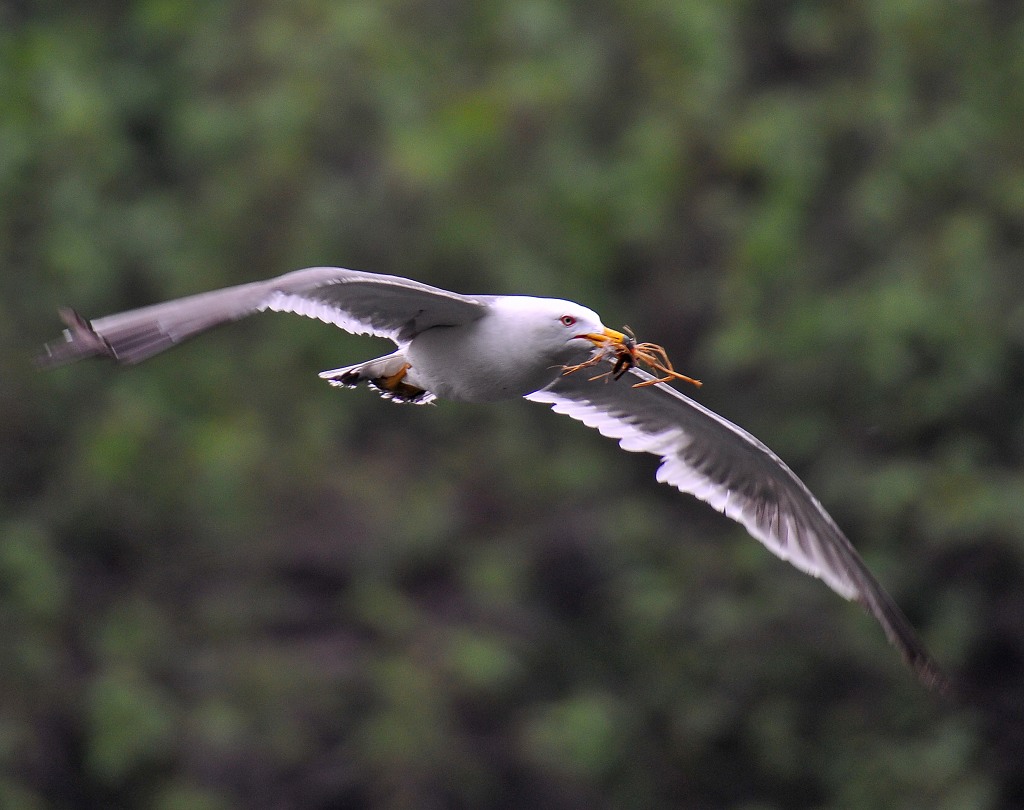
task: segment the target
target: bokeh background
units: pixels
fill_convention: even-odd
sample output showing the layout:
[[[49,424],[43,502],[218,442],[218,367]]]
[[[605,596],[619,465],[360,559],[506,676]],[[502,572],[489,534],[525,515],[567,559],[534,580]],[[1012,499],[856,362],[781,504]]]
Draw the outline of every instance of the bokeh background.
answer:
[[[996,0],[822,2],[319,0],[208,3],[197,0],[67,1],[0,5],[0,807],[9,808],[714,808],[1011,808],[1024,803],[1024,6]],[[58,335],[57,305],[73,305],[89,317],[318,263],[400,274],[464,292],[527,293],[573,298],[668,348],[678,367],[706,381],[697,398],[762,437],[792,465],[831,510],[963,691],[947,703],[921,689],[865,613],[776,559],[708,507],[654,482],[655,459],[623,453],[610,441],[537,405],[397,407],[369,393],[330,390],[315,374],[387,348],[290,315],[267,315],[224,329],[132,370],[94,362],[41,375],[30,362],[40,343]]]

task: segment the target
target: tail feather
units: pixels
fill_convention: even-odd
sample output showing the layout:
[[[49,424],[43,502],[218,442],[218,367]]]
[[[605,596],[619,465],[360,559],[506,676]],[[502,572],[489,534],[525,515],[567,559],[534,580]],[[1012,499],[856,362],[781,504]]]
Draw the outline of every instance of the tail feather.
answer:
[[[364,382],[383,397],[397,403],[430,404],[435,398],[434,394],[408,382],[405,373],[409,367],[402,352],[398,351],[388,355],[361,363],[322,372],[318,375],[333,386],[353,388]]]

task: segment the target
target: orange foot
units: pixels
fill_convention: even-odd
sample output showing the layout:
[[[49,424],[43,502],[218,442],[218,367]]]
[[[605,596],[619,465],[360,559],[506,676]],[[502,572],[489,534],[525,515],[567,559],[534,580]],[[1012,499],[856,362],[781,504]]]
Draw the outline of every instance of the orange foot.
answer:
[[[411,364],[405,363],[394,375],[368,380],[369,384],[382,393],[385,397],[390,398],[397,402],[419,403],[429,394],[425,390],[410,384],[404,381]]]

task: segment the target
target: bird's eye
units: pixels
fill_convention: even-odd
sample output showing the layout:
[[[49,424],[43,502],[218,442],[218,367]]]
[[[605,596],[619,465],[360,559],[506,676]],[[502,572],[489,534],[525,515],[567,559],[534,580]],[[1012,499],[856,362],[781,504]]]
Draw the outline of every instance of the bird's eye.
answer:
[[[567,314],[560,317],[560,321],[565,327],[570,327],[576,324],[577,319],[573,316]]]

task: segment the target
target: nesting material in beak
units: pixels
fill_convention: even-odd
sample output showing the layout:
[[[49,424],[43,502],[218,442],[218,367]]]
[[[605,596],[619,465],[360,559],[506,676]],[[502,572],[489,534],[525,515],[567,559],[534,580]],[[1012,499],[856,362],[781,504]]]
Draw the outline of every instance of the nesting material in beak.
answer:
[[[624,327],[625,333],[605,327],[601,333],[590,333],[579,336],[592,341],[598,350],[590,359],[579,364],[565,367],[563,373],[570,374],[585,368],[595,366],[611,354],[615,363],[611,370],[597,375],[593,379],[598,379],[610,375],[617,380],[632,367],[641,364],[648,366],[660,377],[635,383],[632,387],[643,387],[678,380],[702,387],[701,381],[676,372],[664,348],[659,345],[651,343],[637,343],[633,334],[629,327]]]

